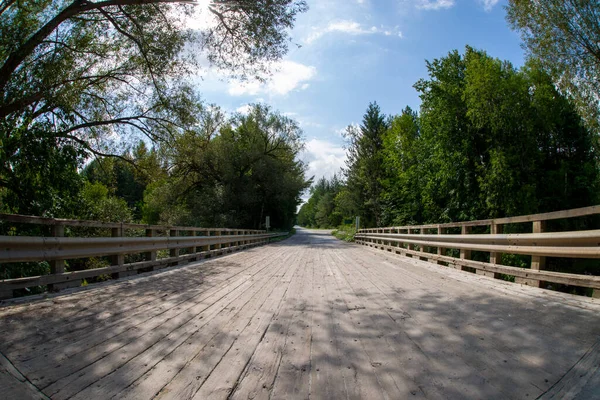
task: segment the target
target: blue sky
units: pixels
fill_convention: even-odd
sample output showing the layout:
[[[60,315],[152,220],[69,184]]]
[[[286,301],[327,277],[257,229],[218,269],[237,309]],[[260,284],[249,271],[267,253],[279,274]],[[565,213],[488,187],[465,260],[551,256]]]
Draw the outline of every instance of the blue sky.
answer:
[[[199,88],[206,102],[218,104],[228,111],[243,111],[248,103],[263,102],[298,121],[305,134],[306,149],[301,158],[308,164],[308,176],[329,177],[343,165],[345,154],[341,132],[347,125],[359,123],[369,103],[376,100],[385,114],[398,114],[407,105],[417,110],[421,101],[412,85],[419,79],[427,76],[425,61],[444,56],[453,49],[463,51],[466,45],[487,51],[491,56],[510,61],[516,66],[521,66],[525,60],[518,35],[510,29],[505,19],[505,0],[308,0],[309,11],[299,16],[292,32],[293,41],[302,47],[290,46],[290,51],[278,65],[271,79],[264,83],[253,82],[243,85],[238,82],[218,79],[211,72],[205,76]]]

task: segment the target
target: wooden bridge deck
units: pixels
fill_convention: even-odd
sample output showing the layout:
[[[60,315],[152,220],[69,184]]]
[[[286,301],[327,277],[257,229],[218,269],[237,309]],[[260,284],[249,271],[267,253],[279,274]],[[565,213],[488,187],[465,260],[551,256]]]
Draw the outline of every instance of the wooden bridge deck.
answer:
[[[284,242],[178,268],[148,276],[105,285],[28,304],[0,308],[0,389],[3,397],[23,399],[34,395],[56,399],[205,399],[218,398],[329,399],[346,398],[535,399],[567,374],[595,344],[600,334],[600,302],[503,282],[338,241],[324,232],[299,230],[298,234]],[[590,394],[598,394],[593,379],[579,385]],[[597,369],[597,356],[590,368]]]

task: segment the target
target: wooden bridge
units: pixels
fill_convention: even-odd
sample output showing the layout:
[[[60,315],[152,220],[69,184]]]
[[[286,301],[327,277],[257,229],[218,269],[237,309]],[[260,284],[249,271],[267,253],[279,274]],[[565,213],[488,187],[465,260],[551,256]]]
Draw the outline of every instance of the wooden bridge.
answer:
[[[450,241],[442,230],[436,238],[426,230],[453,228],[430,226],[417,233],[403,232],[400,226],[381,232],[361,232],[357,241],[370,247],[338,241],[326,231],[298,230],[297,234],[284,241],[243,251],[232,251],[265,242],[264,232],[237,232],[226,240],[223,235],[167,239],[149,238],[121,238],[121,230],[85,254],[103,253],[125,239],[139,251],[151,253],[161,246],[169,248],[168,263],[174,265],[172,258],[183,258],[191,263],[40,297],[31,301],[11,300],[0,311],[0,397],[11,399],[45,398],[60,399],[255,399],[419,398],[468,399],[600,398],[600,301],[589,297],[571,295],[498,279],[492,274],[514,272],[494,258],[487,262],[471,261],[467,249],[485,241],[480,237]],[[77,255],[77,242],[48,237],[34,246],[60,267],[60,257]],[[53,270],[50,276],[0,282],[5,291],[31,284],[68,282],[69,272]],[[598,288],[598,279],[540,270],[532,279],[575,279],[584,286]],[[25,257],[27,239],[3,241],[4,261]],[[589,250],[599,244],[584,238],[575,245],[564,238],[558,243],[547,241],[550,250],[576,246]],[[119,273],[135,271],[117,257],[102,273]],[[464,249],[456,263],[444,252],[430,246]],[[139,269],[158,264],[155,255],[143,253],[149,258],[132,264]],[[199,254],[226,253],[221,257],[197,261]],[[504,246],[499,240],[514,241],[505,246],[519,246],[513,239],[498,236],[493,246]],[[492,247],[494,256],[521,249]],[[535,244],[536,257],[543,257],[543,241]],[[460,270],[471,267],[489,274],[474,274]],[[193,245],[194,250],[182,255],[179,250]]]

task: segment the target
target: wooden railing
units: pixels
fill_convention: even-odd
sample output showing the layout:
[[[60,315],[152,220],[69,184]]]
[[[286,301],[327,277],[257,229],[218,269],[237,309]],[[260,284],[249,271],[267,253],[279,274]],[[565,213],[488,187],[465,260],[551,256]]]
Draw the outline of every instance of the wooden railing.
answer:
[[[287,233],[269,233],[259,230],[146,225],[127,223],[106,223],[91,221],[58,219],[6,214],[0,214],[0,222],[5,230],[15,234],[0,236],[0,272],[6,264],[47,261],[50,265],[50,274],[0,280],[0,299],[12,298],[15,290],[34,287],[47,286],[48,291],[55,291],[69,287],[80,286],[83,280],[106,275],[118,278],[175,265],[268,243],[271,238],[287,235]],[[97,268],[65,272],[66,261],[76,259],[87,259],[91,257],[102,257],[109,260],[108,266]],[[36,225],[46,231],[48,236],[19,236],[19,231],[15,226],[28,226]],[[72,230],[95,230],[95,235],[75,236]],[[138,260],[126,263],[126,256],[133,256]]]
[[[452,267],[499,279],[503,275],[513,276],[516,283],[545,288],[544,282],[548,282],[594,289],[593,296],[600,297],[600,276],[585,275],[545,270],[547,257],[600,259],[600,230],[590,230],[546,232],[547,220],[561,220],[600,214],[600,205],[583,208],[540,214],[485,220],[439,224],[435,224],[364,229],[359,230],[355,236],[357,243],[412,257],[416,257]],[[525,268],[502,265],[502,254],[531,255],[530,268]],[[531,223],[531,233],[502,234],[505,225]],[[489,253],[489,262],[471,260],[472,251]],[[471,233],[474,227],[488,232],[483,234]],[[455,249],[455,256],[449,255],[448,249]],[[460,233],[450,233],[447,231],[459,229]]]

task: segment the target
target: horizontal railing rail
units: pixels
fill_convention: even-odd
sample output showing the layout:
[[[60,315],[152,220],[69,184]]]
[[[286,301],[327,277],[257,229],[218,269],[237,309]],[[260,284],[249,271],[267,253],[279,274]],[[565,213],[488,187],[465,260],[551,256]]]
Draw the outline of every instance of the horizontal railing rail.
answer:
[[[0,214],[0,224],[9,226],[22,224],[50,226],[52,236],[18,236],[23,232],[32,232],[25,229],[6,229],[15,235],[0,236],[0,267],[10,264],[47,261],[50,265],[50,274],[0,280],[0,298],[9,298],[14,296],[16,290],[45,285],[50,292],[70,287],[80,286],[85,279],[108,275],[118,278],[214,256],[268,243],[270,239],[287,235],[288,233],[271,233],[261,230],[150,225],[59,219],[7,214]],[[109,261],[107,266],[66,272],[66,263],[70,260],[90,259],[94,257],[103,257]],[[109,229],[110,237],[95,236],[87,237],[77,237],[73,231],[68,231],[69,236],[65,235],[65,228],[81,228],[79,227]],[[134,261],[125,263],[125,256],[134,256]],[[185,249],[187,254],[180,254]]]
[[[361,229],[360,232],[378,232],[382,230],[386,230],[427,229],[447,228],[472,227],[481,226],[502,225],[531,222],[540,222],[561,219],[580,217],[600,214],[600,205],[553,212],[519,216],[493,219],[466,221],[435,224],[415,225]]]
[[[600,259],[600,229],[588,230],[553,232],[546,232],[546,221],[596,215],[600,214],[600,205],[583,208],[547,213],[496,219],[449,223],[362,229],[357,232],[354,239],[357,243],[408,256],[436,262],[462,270],[474,270],[475,273],[499,279],[502,274],[515,277],[515,282],[544,288],[544,282],[592,288],[594,297],[600,297],[600,276],[577,274],[544,270],[547,264],[547,257],[595,259]],[[502,254],[531,255],[530,269],[502,264]],[[503,226],[510,224],[522,224],[531,223],[531,233],[503,234]],[[489,253],[489,262],[473,260],[471,256],[473,251],[478,252]],[[471,233],[473,227],[484,227],[489,233]],[[461,228],[459,233],[448,233],[454,228]],[[456,253],[448,255],[448,249],[456,249]]]
[[[243,229],[219,228],[209,228],[163,225],[154,225],[118,222],[104,222],[84,220],[53,218],[12,214],[4,214],[0,213],[0,222],[9,222],[23,224],[78,227],[103,228],[138,229],[142,230],[151,229],[159,231],[170,230],[176,230],[194,232],[220,231],[221,232],[236,232]],[[245,232],[252,233],[262,233],[266,231],[262,230],[254,230],[244,229]]]

